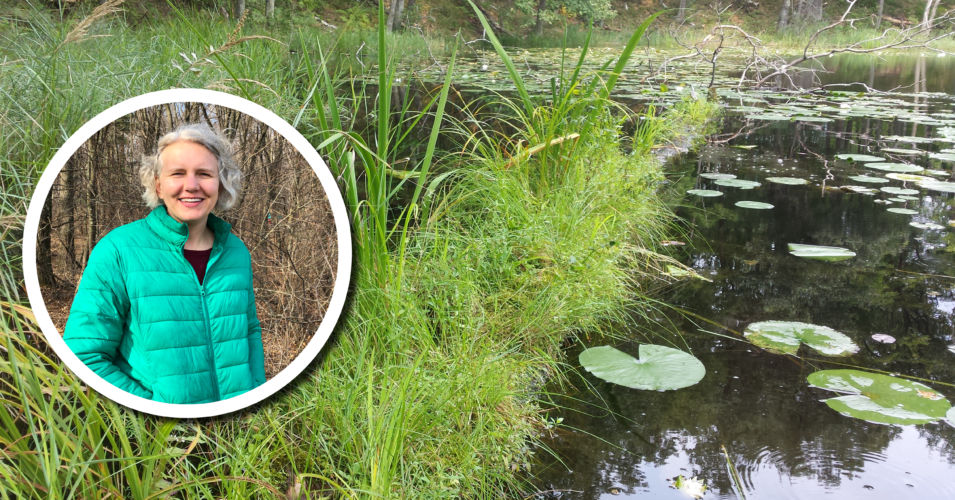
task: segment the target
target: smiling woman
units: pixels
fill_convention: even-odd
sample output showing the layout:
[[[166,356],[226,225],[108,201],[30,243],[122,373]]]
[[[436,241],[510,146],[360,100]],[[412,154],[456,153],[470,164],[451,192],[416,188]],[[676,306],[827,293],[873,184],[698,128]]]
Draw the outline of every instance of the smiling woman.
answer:
[[[213,208],[230,209],[237,198],[240,174],[227,140],[205,125],[192,124],[180,127],[160,138],[155,155],[144,157],[140,173],[146,203],[153,209],[147,217],[110,231],[92,251],[67,320],[64,339],[72,351],[94,372],[117,387],[141,397],[161,402],[186,404],[214,402],[242,394],[265,382],[264,357],[261,330],[255,309],[250,253],[225,221],[211,214]]]
[[[179,89],[142,95],[109,108],[73,134],[44,173],[30,208],[34,230],[25,237],[44,252],[25,247],[25,255],[37,257],[27,269],[49,278],[36,281],[25,271],[30,296],[52,351],[89,387],[124,406],[156,415],[194,418],[223,414],[250,406],[275,393],[306,369],[325,344],[343,306],[350,266],[350,241],[346,211],[332,175],[308,141],[283,119],[247,100],[201,89]]]

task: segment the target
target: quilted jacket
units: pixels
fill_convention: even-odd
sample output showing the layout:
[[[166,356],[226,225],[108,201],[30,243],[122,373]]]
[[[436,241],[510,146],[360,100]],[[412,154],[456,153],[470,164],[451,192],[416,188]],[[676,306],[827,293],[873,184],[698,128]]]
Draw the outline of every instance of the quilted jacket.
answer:
[[[250,254],[239,238],[232,234],[228,223],[210,214],[207,222],[214,232],[215,240],[202,285],[182,252],[189,228],[169,216],[161,204],[145,218],[114,229],[98,242],[91,254],[72,305],[64,335],[67,345],[93,371],[120,389],[145,398],[171,403],[205,403],[229,398],[243,393],[265,382],[263,345],[254,302]]]

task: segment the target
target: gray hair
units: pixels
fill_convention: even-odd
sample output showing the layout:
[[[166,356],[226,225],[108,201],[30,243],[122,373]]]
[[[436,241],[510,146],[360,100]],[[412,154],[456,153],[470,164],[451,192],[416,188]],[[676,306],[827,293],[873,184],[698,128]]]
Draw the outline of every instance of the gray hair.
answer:
[[[217,158],[219,180],[220,184],[216,210],[227,210],[234,206],[237,200],[241,189],[242,173],[233,156],[232,146],[226,138],[205,124],[196,123],[182,125],[173,131],[166,134],[159,139],[155,154],[143,157],[139,172],[140,180],[145,189],[142,196],[148,207],[153,208],[157,207],[161,202],[156,192],[156,180],[161,172],[162,166],[160,156],[164,149],[174,143],[181,141],[193,142],[203,146]]]

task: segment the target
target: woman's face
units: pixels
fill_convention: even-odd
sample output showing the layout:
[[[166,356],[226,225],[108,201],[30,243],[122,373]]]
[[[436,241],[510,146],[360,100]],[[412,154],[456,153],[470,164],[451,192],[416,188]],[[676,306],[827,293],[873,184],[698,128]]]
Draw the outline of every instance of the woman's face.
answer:
[[[176,220],[192,227],[204,227],[209,214],[217,202],[219,187],[218,162],[215,156],[202,145],[189,141],[179,141],[167,146],[160,155],[161,169],[156,181],[157,194],[165,205],[169,214]]]

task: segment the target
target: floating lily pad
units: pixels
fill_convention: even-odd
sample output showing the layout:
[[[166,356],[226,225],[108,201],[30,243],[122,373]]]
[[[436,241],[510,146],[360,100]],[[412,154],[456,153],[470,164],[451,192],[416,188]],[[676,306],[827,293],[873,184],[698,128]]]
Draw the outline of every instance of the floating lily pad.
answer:
[[[838,159],[856,162],[879,162],[884,160],[884,158],[876,156],[864,154],[837,154],[835,157]]]
[[[681,350],[663,346],[648,344],[639,345],[640,360],[610,346],[599,346],[584,350],[579,356],[579,362],[588,372],[606,381],[632,388],[647,390],[675,390],[693,385],[700,381],[705,374],[705,367],[697,358]]]
[[[932,169],[927,169],[922,173],[924,173],[928,175],[939,176],[947,176],[951,173],[949,172],[944,170]]]
[[[756,114],[752,114],[746,115],[747,119],[755,120],[776,121],[789,121],[791,117],[787,115],[775,113],[760,113]]]
[[[727,173],[706,172],[700,174],[700,177],[712,180],[729,179],[736,178],[736,175]]]
[[[839,247],[812,245],[790,243],[788,246],[789,253],[795,256],[817,260],[832,261],[839,261],[848,259],[857,255],[849,249]]]
[[[885,174],[885,178],[907,182],[917,182],[936,181],[933,178],[921,175],[902,173],[892,173]]]
[[[804,122],[826,123],[834,121],[832,118],[830,118],[819,116],[812,116],[798,115],[793,117],[793,121]]]
[[[756,209],[773,209],[774,205],[768,203],[753,201],[737,201],[734,205],[741,208]]]
[[[843,356],[855,353],[859,350],[858,346],[847,336],[828,327],[799,322],[777,321],[764,321],[750,324],[746,327],[744,334],[754,345],[775,353],[795,355],[799,347],[803,343],[827,356]]]
[[[889,180],[881,177],[877,177],[865,175],[858,175],[854,176],[851,176],[848,178],[856,182],[869,183],[879,184],[884,183],[888,183]]]
[[[752,189],[760,186],[761,184],[759,182],[740,179],[719,179],[715,181],[716,185],[727,187],[733,187],[746,190]]]
[[[918,186],[924,189],[941,192],[951,193],[955,193],[955,182],[949,182],[933,180],[928,181],[920,182],[919,181]]]
[[[934,153],[930,154],[930,158],[942,161],[951,162],[955,162],[955,153]]]
[[[840,189],[856,193],[865,194],[873,194],[878,192],[878,190],[871,188],[863,186],[851,185],[846,185],[844,186],[840,186]]]
[[[945,226],[930,222],[917,222],[913,221],[908,224],[919,229],[934,230],[941,230],[945,229]]]
[[[881,333],[876,333],[871,336],[872,339],[878,342],[886,344],[891,344],[896,342],[896,339],[892,336],[887,334]]]
[[[924,153],[925,152],[917,149],[899,148],[882,148],[881,151],[890,153],[906,155],[915,155]]]
[[[882,138],[885,140],[894,141],[907,143],[918,144],[925,144],[933,142],[933,139],[929,138],[914,136],[896,136],[886,136]]]
[[[916,165],[901,163],[879,162],[873,163],[865,163],[864,167],[888,172],[909,173],[920,172],[924,170],[924,168]]]
[[[713,190],[697,189],[692,189],[687,191],[687,194],[703,197],[716,197],[724,195],[722,192]]]
[[[765,179],[770,182],[778,184],[791,185],[802,185],[810,183],[806,179],[791,177],[769,177]]]
[[[808,381],[813,387],[848,394],[824,400],[829,407],[844,415],[875,423],[901,425],[923,424],[933,422],[946,417],[952,406],[942,395],[926,385],[897,377],[848,369],[818,371],[809,375]]]
[[[886,210],[889,212],[905,215],[917,215],[919,212],[915,210],[905,208],[897,207],[893,207]]]
[[[904,201],[917,201],[920,199],[919,198],[915,196],[905,195],[901,195],[897,197]]]
[[[880,191],[891,194],[902,195],[909,195],[918,194],[919,191],[914,189],[895,187],[891,186],[880,188]]]

